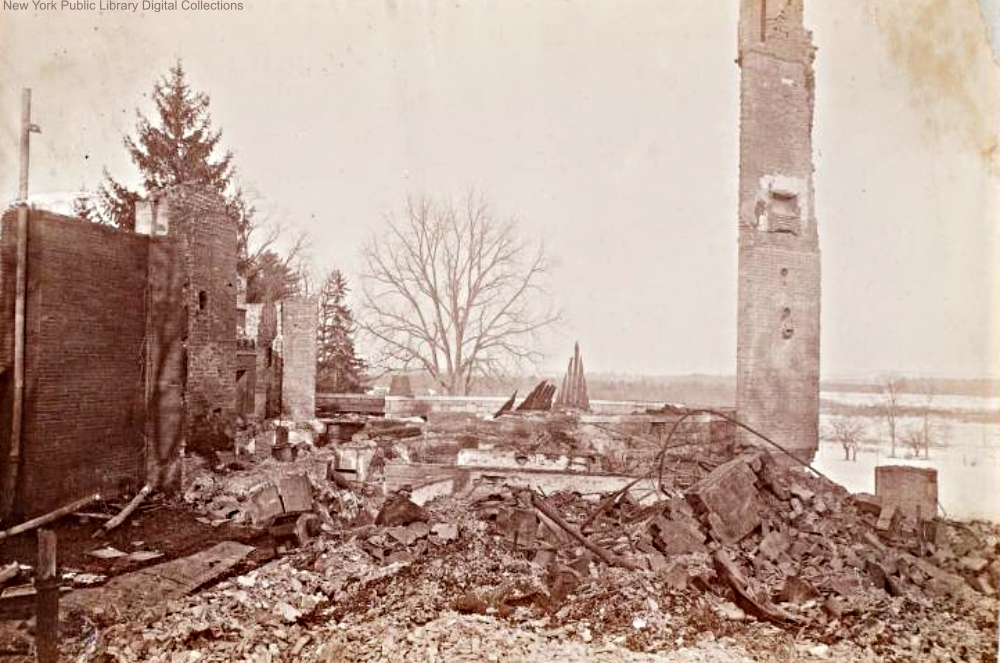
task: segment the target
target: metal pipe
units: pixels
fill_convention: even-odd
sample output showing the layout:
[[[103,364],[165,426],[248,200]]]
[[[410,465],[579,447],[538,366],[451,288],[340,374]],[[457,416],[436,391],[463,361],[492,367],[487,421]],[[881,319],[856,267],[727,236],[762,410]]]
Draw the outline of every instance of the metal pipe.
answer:
[[[11,515],[16,495],[21,451],[23,416],[24,382],[25,310],[28,219],[28,185],[30,132],[35,129],[31,123],[31,89],[23,89],[22,94],[22,110],[20,144],[19,200],[17,212],[17,233],[16,256],[13,374],[13,398],[11,420],[11,437],[6,469],[0,514],[5,519]]]

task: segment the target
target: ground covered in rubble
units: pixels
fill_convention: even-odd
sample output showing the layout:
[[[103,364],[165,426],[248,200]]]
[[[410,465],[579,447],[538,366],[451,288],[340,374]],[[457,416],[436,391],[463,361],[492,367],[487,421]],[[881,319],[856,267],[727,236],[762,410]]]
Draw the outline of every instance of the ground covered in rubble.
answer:
[[[74,614],[66,623],[74,638],[64,648],[77,661],[197,661],[743,661],[836,660],[879,661],[995,661],[997,654],[997,580],[1000,531],[986,523],[919,523],[880,505],[872,495],[850,495],[838,486],[800,470],[783,469],[761,452],[748,452],[706,468],[697,483],[681,491],[664,479],[661,500],[638,503],[625,490],[591,502],[571,493],[546,495],[502,483],[477,484],[420,508],[404,492],[389,497],[376,513],[369,498],[346,499],[348,487],[313,486],[326,504],[323,527],[294,552],[228,578],[196,594],[155,605],[116,623],[101,614]],[[353,504],[349,519],[337,513],[336,506]]]

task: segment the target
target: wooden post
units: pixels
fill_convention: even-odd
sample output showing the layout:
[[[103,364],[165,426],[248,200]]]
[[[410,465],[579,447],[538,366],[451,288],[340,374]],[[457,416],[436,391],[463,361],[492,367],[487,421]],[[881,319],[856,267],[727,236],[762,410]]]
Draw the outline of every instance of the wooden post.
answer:
[[[36,601],[36,632],[35,641],[38,663],[56,663],[58,659],[58,621],[59,577],[57,571],[57,538],[55,532],[39,529],[37,541],[38,562],[35,577]]]

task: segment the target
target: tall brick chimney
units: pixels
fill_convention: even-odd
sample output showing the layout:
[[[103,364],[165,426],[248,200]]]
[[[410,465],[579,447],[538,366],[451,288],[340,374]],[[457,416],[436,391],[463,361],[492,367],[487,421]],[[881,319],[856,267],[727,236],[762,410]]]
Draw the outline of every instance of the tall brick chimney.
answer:
[[[820,302],[820,256],[813,199],[812,130],[814,102],[814,49],[810,32],[803,27],[803,0],[741,0],[738,49],[741,72],[741,122],[740,126],[737,405],[739,419],[804,460],[812,460],[818,447]],[[744,441],[758,444],[760,439],[741,430]]]

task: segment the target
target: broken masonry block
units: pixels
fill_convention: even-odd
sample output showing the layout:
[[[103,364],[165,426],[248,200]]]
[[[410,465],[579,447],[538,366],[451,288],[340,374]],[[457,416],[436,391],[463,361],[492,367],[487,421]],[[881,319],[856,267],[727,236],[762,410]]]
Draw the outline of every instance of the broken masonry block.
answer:
[[[771,532],[760,541],[759,550],[766,558],[776,561],[791,545],[788,536],[781,532],[776,530]]]
[[[862,512],[877,516],[881,513],[882,507],[882,502],[878,497],[869,493],[857,493],[850,496],[849,501],[854,505],[856,509]]]
[[[763,486],[769,490],[781,500],[787,501],[792,497],[788,488],[782,476],[776,460],[769,454],[765,454],[761,460],[761,465],[760,469],[757,473]]]
[[[786,578],[781,589],[775,599],[779,602],[786,602],[799,604],[820,597],[819,592],[807,581],[796,575],[791,575]]]
[[[866,560],[865,565],[865,571],[871,581],[873,586],[877,589],[885,589],[887,574],[884,568],[879,564],[871,560]]]
[[[285,513],[297,513],[310,511],[312,507],[312,491],[308,476],[299,474],[284,477],[278,482],[277,487]]]
[[[901,516],[895,504],[891,504],[882,508],[876,525],[876,529],[881,532],[886,533],[893,532],[898,530]]]
[[[279,516],[283,514],[284,510],[282,505],[281,496],[276,486],[267,486],[262,489],[254,493],[251,497],[251,504],[252,508],[251,517],[254,526],[263,526],[269,523]]]
[[[875,491],[883,506],[893,504],[910,516],[918,515],[924,520],[932,520],[937,513],[938,491],[937,470],[932,468],[920,468],[905,466],[880,466],[875,468]]]
[[[375,524],[388,527],[407,525],[414,522],[427,522],[430,518],[427,512],[404,495],[398,494],[387,499],[376,516]]]
[[[988,560],[980,557],[965,556],[958,560],[958,563],[961,568],[976,574],[981,573],[989,564]]]
[[[743,460],[738,458],[718,466],[688,490],[687,498],[696,512],[709,522],[711,535],[722,543],[729,544],[737,543],[749,534],[760,525],[760,508],[755,481],[756,476]]]
[[[788,487],[791,494],[800,499],[803,504],[809,503],[815,495],[814,492],[794,482]]]
[[[650,525],[653,544],[657,550],[668,556],[673,555],[702,552],[709,552],[704,543],[705,535],[699,530],[693,529],[686,524],[666,519],[658,516]]]

